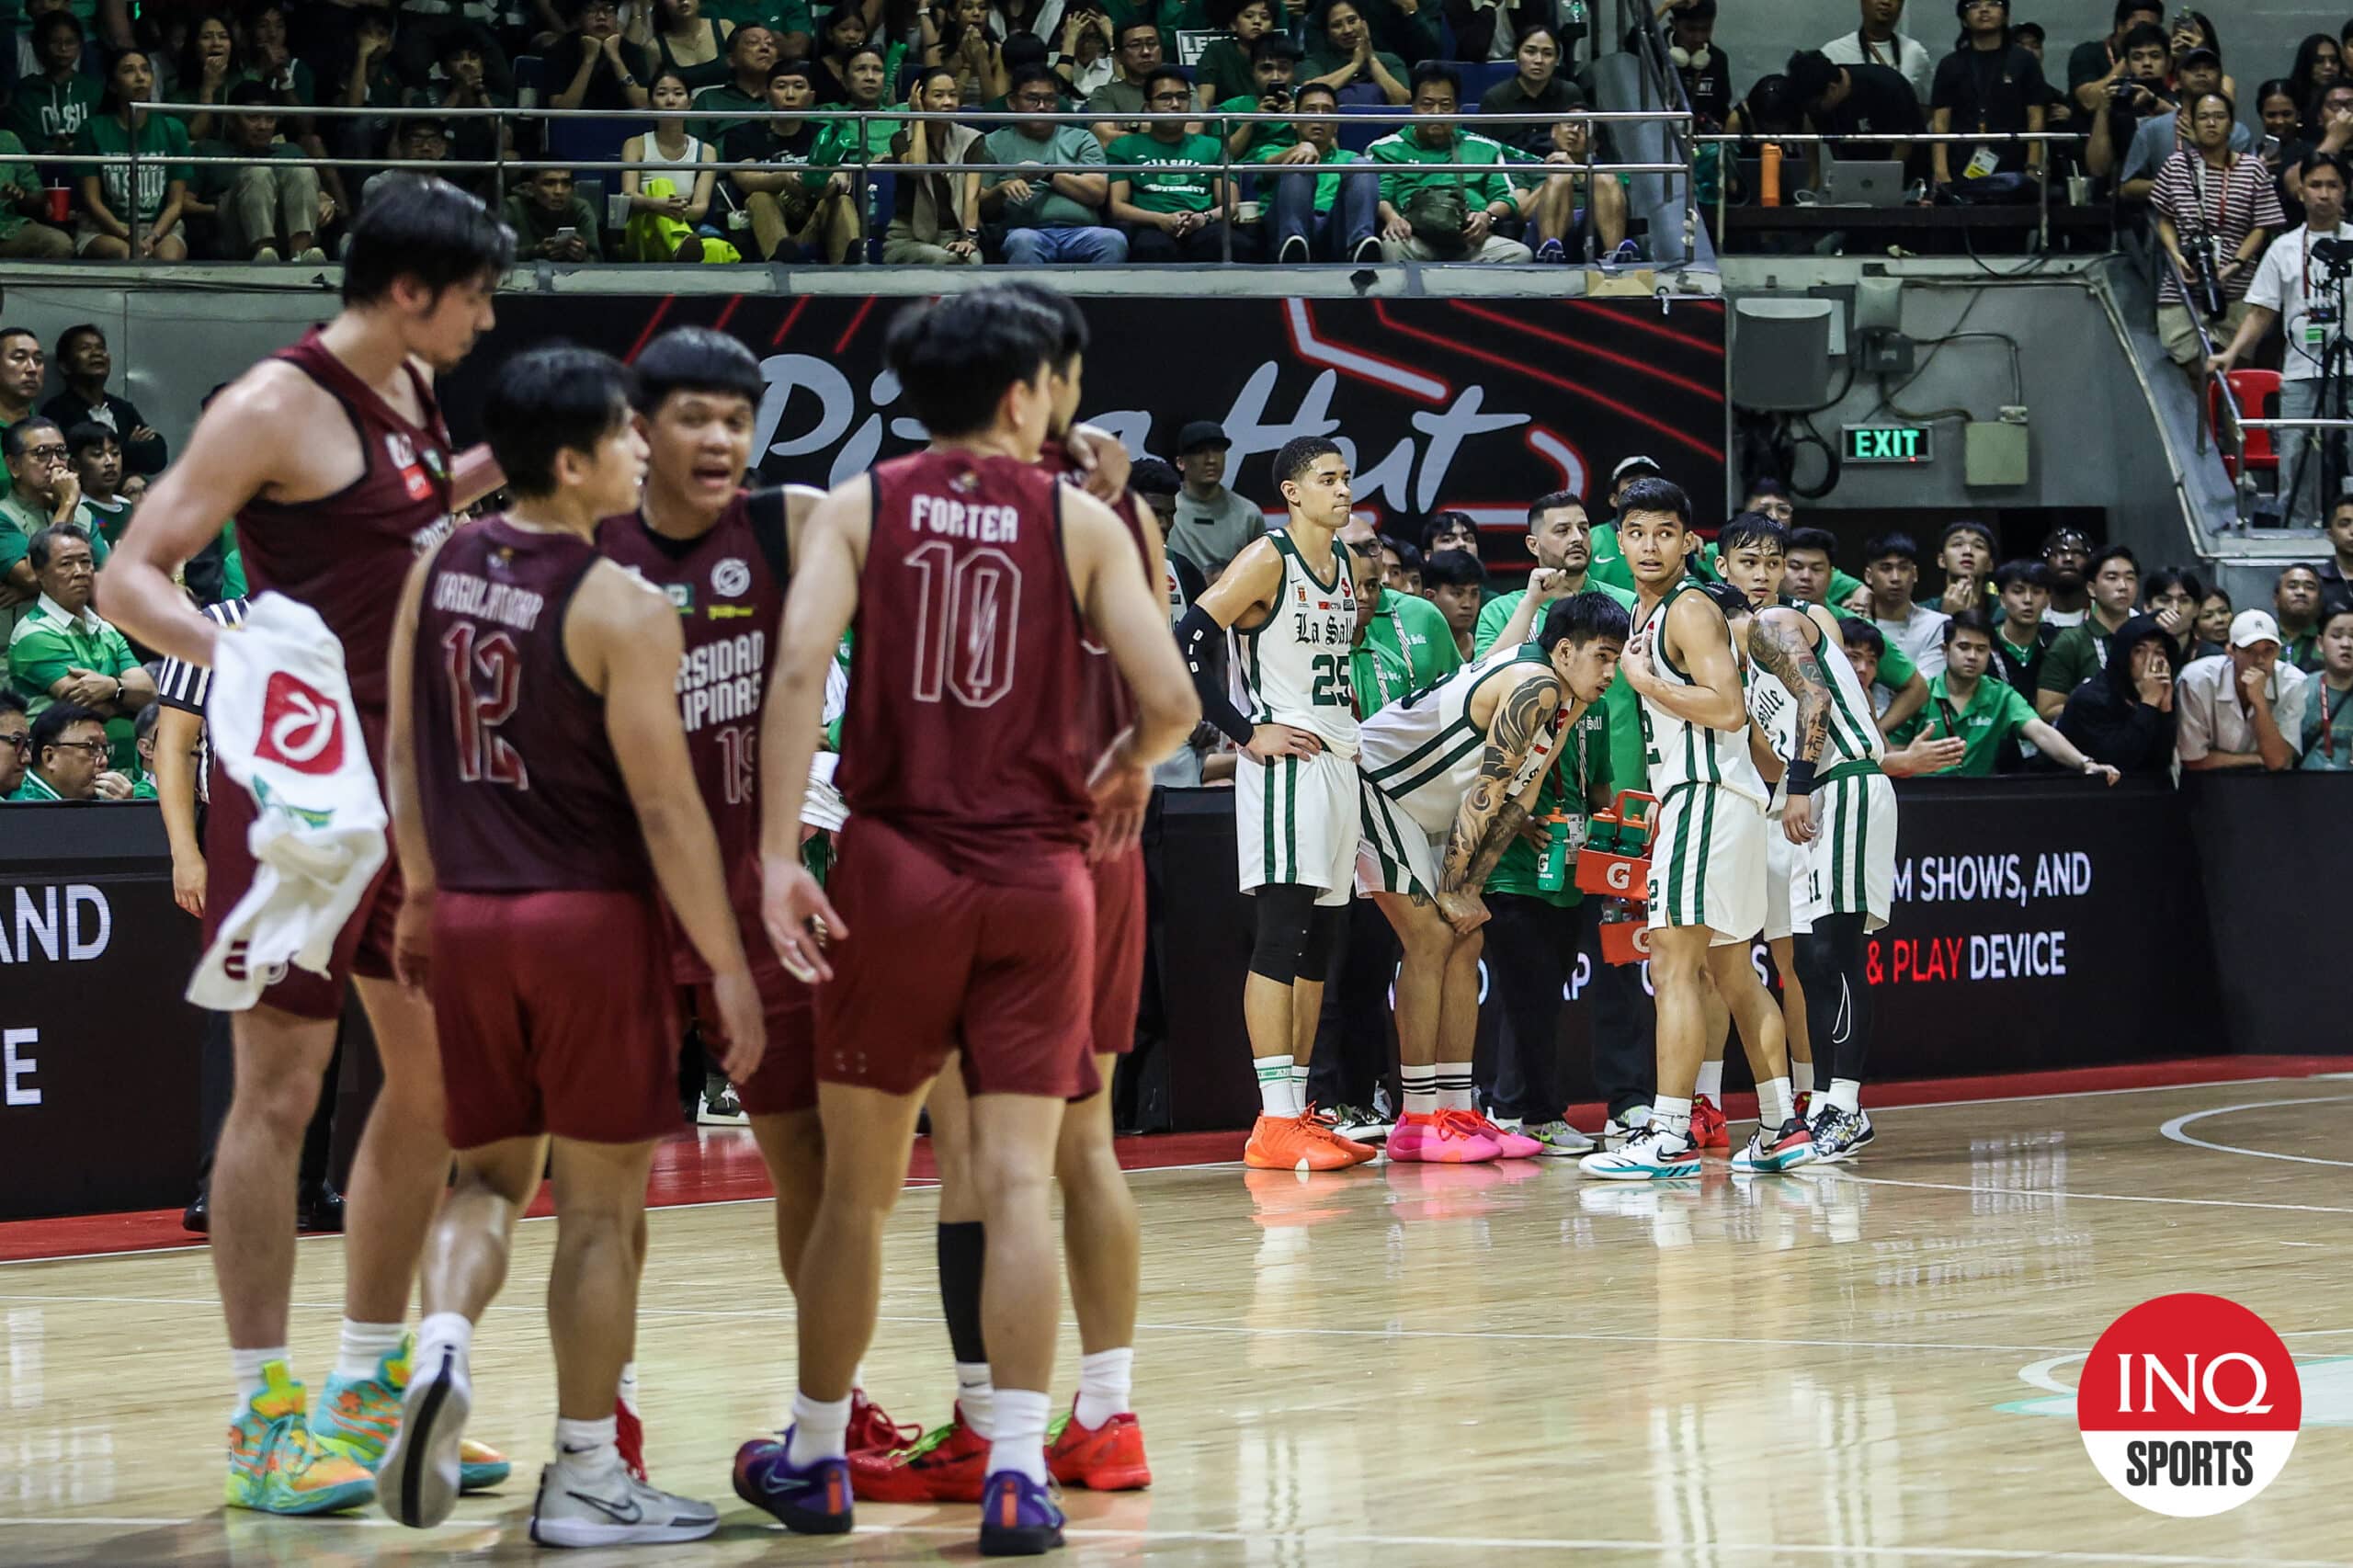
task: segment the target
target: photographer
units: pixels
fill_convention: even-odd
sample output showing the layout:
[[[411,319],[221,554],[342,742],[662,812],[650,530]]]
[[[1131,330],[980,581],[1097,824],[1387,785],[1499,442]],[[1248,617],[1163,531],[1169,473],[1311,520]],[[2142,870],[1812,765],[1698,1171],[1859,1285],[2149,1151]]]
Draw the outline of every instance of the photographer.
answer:
[[[2281,372],[2280,417],[2313,418],[2325,403],[2332,413],[2343,412],[2345,359],[2345,279],[2353,270],[2353,232],[2342,223],[2347,180],[2345,162],[2329,154],[2315,154],[2305,168],[2303,181],[2306,223],[2270,244],[2246,293],[2247,313],[2230,343],[2210,364],[2210,369],[2227,373],[2260,342],[2277,321],[2283,325],[2286,346]],[[2316,524],[2325,469],[2307,431],[2282,430],[2279,446],[2282,503],[2290,526]]]
[[[2188,103],[2193,143],[2176,152],[2162,167],[2152,195],[2157,237],[2174,265],[2160,271],[2156,325],[2169,357],[2191,377],[2194,392],[2201,378],[2203,351],[2192,310],[2206,320],[2208,333],[2226,342],[2236,335],[2247,316],[2246,294],[2257,261],[2269,239],[2287,225],[2268,168],[2258,157],[2231,150],[2230,134],[2235,120],[2234,104],[2218,89],[2199,95]],[[2186,300],[2180,283],[2188,280],[2191,295]]]
[[[2130,205],[2148,201],[2153,191],[2155,178],[2172,153],[2193,144],[2190,106],[2204,95],[2219,91],[2230,97],[2219,56],[2208,49],[2192,50],[2180,62],[2176,85],[2179,111],[2169,119],[2154,118],[2142,123],[2116,175],[2119,199]],[[2255,145],[2251,132],[2234,120],[2229,131],[2228,146],[2236,153],[2250,153]]]
[[[1224,99],[1213,108],[1230,113],[1291,113],[1293,106],[1293,80],[1301,53],[1288,37],[1270,33],[1258,39],[1252,49],[1253,92]],[[1225,142],[1230,155],[1237,160],[1314,163],[1320,157],[1315,148],[1302,152],[1295,129],[1290,124],[1245,121],[1233,124]],[[1220,127],[1213,121],[1208,128],[1213,134]]]
[[[2170,50],[2161,28],[2145,24],[2134,27],[2125,37],[2121,59],[2104,89],[2105,97],[2089,117],[2091,127],[2085,152],[2085,167],[2096,178],[2109,178],[2122,163],[2145,119],[2174,113],[2177,106],[2165,93]]]

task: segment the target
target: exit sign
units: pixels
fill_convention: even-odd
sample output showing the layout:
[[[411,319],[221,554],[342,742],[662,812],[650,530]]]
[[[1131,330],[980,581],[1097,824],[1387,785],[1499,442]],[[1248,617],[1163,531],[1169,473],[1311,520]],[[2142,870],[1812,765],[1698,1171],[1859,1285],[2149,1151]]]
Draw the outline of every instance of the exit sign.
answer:
[[[1926,463],[1932,460],[1930,429],[1925,426],[1847,426],[1844,427],[1844,461],[1858,463]]]

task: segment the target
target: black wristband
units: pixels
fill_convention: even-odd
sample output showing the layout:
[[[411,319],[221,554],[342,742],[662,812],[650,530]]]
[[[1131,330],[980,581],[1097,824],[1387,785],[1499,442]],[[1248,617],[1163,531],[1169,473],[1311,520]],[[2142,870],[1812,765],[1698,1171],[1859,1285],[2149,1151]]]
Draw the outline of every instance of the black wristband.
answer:
[[[1785,774],[1786,793],[1792,799],[1811,796],[1815,781],[1816,763],[1802,759],[1790,763]]]

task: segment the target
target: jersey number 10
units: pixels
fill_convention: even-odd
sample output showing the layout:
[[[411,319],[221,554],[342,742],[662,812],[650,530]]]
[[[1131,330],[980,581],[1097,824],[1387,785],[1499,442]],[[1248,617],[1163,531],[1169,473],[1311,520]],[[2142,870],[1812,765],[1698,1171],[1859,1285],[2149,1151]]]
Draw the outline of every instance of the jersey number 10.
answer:
[[[987,709],[1013,689],[1022,576],[1017,563],[999,549],[985,546],[960,557],[948,540],[932,540],[904,558],[921,575],[914,694],[917,701],[939,703],[945,692],[965,707]]]

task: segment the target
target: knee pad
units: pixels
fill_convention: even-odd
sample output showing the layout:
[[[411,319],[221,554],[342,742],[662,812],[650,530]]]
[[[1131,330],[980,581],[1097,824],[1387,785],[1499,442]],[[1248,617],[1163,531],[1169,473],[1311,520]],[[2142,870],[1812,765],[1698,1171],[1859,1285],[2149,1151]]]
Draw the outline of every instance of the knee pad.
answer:
[[[1340,938],[1347,912],[1346,906],[1313,906],[1307,924],[1304,946],[1300,959],[1300,974],[1319,982],[1327,974]]]
[[[1256,934],[1249,971],[1283,985],[1292,984],[1302,971],[1314,908],[1315,889],[1298,884],[1273,884],[1255,889]]]

